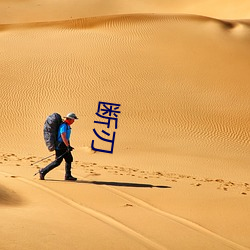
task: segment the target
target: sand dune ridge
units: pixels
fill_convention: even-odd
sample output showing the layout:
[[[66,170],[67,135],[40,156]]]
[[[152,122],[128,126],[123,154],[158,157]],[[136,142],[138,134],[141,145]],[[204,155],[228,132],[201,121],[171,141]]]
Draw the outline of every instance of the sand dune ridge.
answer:
[[[181,22],[199,21],[209,22],[211,21],[219,23],[227,29],[232,29],[236,27],[240,23],[247,27],[250,26],[249,19],[243,20],[239,19],[233,20],[228,20],[215,18],[211,17],[192,14],[163,14],[157,13],[153,14],[139,13],[137,14],[133,14],[111,15],[94,17],[90,17],[73,19],[57,21],[41,22],[22,23],[10,24],[0,24],[0,30],[6,30],[16,28],[34,28],[59,27],[63,27],[71,29],[88,29],[100,27],[112,27],[114,24],[117,28],[121,29],[126,28],[121,24],[127,25],[131,22],[141,24],[158,21]]]

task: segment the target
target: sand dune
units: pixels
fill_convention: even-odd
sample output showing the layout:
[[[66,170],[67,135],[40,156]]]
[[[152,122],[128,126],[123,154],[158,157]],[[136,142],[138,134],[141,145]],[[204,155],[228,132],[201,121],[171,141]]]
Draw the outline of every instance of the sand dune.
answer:
[[[181,12],[191,13],[202,4],[193,1],[194,5],[177,2],[169,6],[160,1],[143,3],[144,9],[138,2],[129,13],[130,5],[121,1],[110,9],[105,5],[96,10],[94,1],[89,13],[79,12],[84,3],[72,7],[71,18],[65,15],[66,1],[62,1],[61,10],[51,19],[55,6],[53,2],[45,1],[32,6],[33,16],[21,14],[11,20],[5,12],[5,21],[0,20],[1,85],[0,100],[2,122],[0,156],[0,219],[4,227],[0,227],[0,249],[53,249],[57,247],[64,249],[244,249],[250,249],[248,215],[250,187],[249,157],[250,141],[249,119],[250,103],[249,99],[250,87],[248,77],[249,60],[250,20],[226,20],[223,16],[229,9],[216,18],[190,14],[147,14],[148,8],[157,13],[156,8],[166,12],[165,5],[172,13],[175,7]],[[47,181],[40,181],[33,174],[53,159],[30,165],[49,154],[44,144],[42,132],[44,120],[52,111],[65,115],[72,110],[81,118],[72,127],[72,144],[75,148],[73,173],[80,179],[77,183],[67,183],[63,181],[64,172],[63,165],[49,174]],[[94,132],[98,101],[121,104],[113,154],[95,153],[90,149],[91,142],[95,137]],[[26,4],[2,1],[0,7],[24,8]],[[240,19],[246,18],[241,4],[233,14],[241,13]],[[111,146],[96,140],[96,146],[107,148]],[[52,11],[37,15],[38,7]],[[209,0],[199,9],[205,11]],[[140,14],[130,14],[140,10]]]
[[[28,1],[15,1],[17,0],[7,1],[0,1],[0,7],[2,11],[0,18],[0,23],[13,23],[34,22],[49,21],[66,20],[87,17],[130,14],[147,13],[156,13],[160,14],[165,13],[195,14],[217,18],[236,19],[249,19],[250,3],[246,0],[242,0],[240,3],[235,0],[220,0],[222,1],[206,0],[201,1],[195,0],[190,1],[182,0],[171,1],[169,0],[157,0],[153,1],[146,0],[133,2],[129,2],[125,0],[116,0],[115,2],[111,0],[107,0],[104,2],[96,0],[94,1],[81,1],[75,0],[69,1],[65,0],[61,0],[59,5],[57,0],[46,0]]]
[[[247,70],[248,64],[249,25],[241,22],[229,22],[197,16],[189,16],[127,15],[47,23],[2,26],[3,32],[2,42],[6,52],[3,56],[2,93],[1,102],[6,118],[6,123],[12,130],[13,139],[18,137],[26,143],[13,143],[9,138],[9,134],[2,130],[1,135],[5,142],[5,148],[14,152],[37,153],[38,147],[41,155],[47,153],[42,136],[42,124],[48,114],[57,111],[63,114],[73,110],[82,118],[83,123],[74,124],[76,136],[73,142],[76,147],[90,146],[93,136],[94,123],[98,102],[104,101],[122,104],[122,113],[115,147],[116,153],[111,163],[117,164],[132,153],[134,157],[127,157],[128,163],[134,166],[138,164],[150,167],[156,165],[162,170],[167,166],[181,171],[185,168],[190,168],[197,160],[204,174],[210,174],[211,166],[216,174],[227,174],[227,168],[235,169],[235,161],[240,161],[239,174],[244,180],[249,158],[249,90]],[[110,162],[110,155],[104,156],[96,153],[96,160],[106,161]],[[148,157],[141,157],[147,151]],[[81,159],[87,157],[81,153]],[[230,160],[224,160],[230,155]]]

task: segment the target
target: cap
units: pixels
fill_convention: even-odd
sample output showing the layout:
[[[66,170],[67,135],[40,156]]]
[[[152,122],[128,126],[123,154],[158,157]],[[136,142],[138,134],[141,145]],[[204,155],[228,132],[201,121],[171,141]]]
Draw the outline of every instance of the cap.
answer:
[[[79,119],[78,118],[75,114],[76,113],[69,113],[69,115],[68,113],[66,117],[63,118],[75,119]]]

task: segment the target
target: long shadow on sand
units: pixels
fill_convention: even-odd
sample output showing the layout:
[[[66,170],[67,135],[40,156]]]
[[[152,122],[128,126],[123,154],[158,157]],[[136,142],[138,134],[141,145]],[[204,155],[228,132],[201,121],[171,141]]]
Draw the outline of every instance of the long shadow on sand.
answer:
[[[145,188],[171,188],[170,186],[158,185],[147,184],[137,183],[119,182],[101,181],[90,181],[78,180],[77,183],[93,184],[98,185],[118,186],[128,187]]]
[[[86,184],[103,185],[111,186],[124,187],[128,187],[145,188],[171,188],[170,186],[158,185],[147,184],[137,183],[119,182],[101,181],[92,181],[82,180],[78,180],[75,182],[70,182],[73,183],[81,183]],[[61,182],[61,181],[65,182],[64,180],[46,179],[46,181],[50,181]],[[68,180],[67,182],[69,182]]]

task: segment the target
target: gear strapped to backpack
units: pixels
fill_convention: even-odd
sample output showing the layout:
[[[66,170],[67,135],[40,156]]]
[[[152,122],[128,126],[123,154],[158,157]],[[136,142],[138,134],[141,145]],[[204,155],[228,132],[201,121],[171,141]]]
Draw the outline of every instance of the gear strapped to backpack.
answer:
[[[44,128],[43,130],[45,143],[49,151],[53,151],[56,149],[57,143],[58,130],[60,126],[63,122],[61,115],[57,113],[52,113],[54,114],[49,115],[46,120],[44,124]]]

